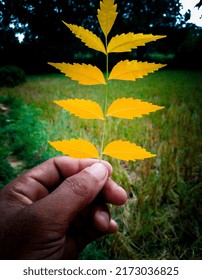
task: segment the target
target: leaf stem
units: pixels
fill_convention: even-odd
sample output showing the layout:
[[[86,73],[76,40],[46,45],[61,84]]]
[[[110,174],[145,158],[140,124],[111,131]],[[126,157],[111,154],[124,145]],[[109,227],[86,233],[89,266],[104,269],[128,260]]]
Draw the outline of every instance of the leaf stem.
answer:
[[[104,111],[104,121],[102,137],[101,145],[100,156],[100,160],[102,160],[102,154],[104,147],[104,143],[106,131],[106,119],[108,104],[108,99],[109,87],[108,83],[109,71],[109,56],[107,51],[106,58],[106,81],[107,79],[106,86],[105,96]],[[107,36],[105,36],[105,40],[106,50],[107,50],[108,43]]]

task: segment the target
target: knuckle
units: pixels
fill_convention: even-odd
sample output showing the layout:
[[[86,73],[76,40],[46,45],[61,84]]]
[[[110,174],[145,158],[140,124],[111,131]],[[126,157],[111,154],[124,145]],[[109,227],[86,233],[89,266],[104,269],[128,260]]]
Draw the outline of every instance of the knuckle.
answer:
[[[71,177],[66,179],[65,181],[65,185],[69,187],[73,192],[77,194],[77,195],[84,196],[88,195],[89,191],[89,185],[86,179],[82,177],[74,176]]]

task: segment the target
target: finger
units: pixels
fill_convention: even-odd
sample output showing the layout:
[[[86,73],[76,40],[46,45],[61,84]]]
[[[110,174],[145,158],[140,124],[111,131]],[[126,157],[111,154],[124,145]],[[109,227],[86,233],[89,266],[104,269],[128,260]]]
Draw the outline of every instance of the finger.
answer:
[[[34,168],[26,174],[28,175],[28,176],[33,178],[35,181],[39,182],[48,188],[50,188],[56,186],[61,183],[64,179],[73,175],[79,172],[85,168],[97,162],[101,162],[97,159],[75,159],[70,157],[62,156],[58,156],[60,157],[55,157],[45,162]],[[109,172],[109,176],[110,176],[112,172],[112,168],[110,164],[106,161],[102,161],[102,162],[107,168]]]
[[[102,190],[102,197],[106,203],[107,202],[116,205],[122,205],[126,202],[127,198],[127,194],[125,190],[114,182],[114,181],[110,178],[109,177],[103,189]]]
[[[55,188],[63,182],[66,178],[75,174],[97,162],[100,160],[94,159],[75,159],[68,157],[62,156],[52,158],[30,170],[17,178],[5,187],[13,192],[23,195],[27,198],[24,202],[27,205],[40,199],[41,199],[47,195]],[[110,164],[105,161],[101,162],[107,167],[109,175],[110,176],[112,172],[112,168]]]
[[[66,259],[73,258],[77,258],[78,253],[88,244],[103,236],[107,234],[111,234],[116,232],[118,227],[116,222],[111,218],[109,210],[106,204],[100,204],[93,207],[91,206],[88,210],[87,216],[85,217],[77,216],[78,220],[75,219],[71,225],[72,228],[69,228],[68,233],[66,237],[67,245],[65,252],[64,258]],[[76,239],[76,248],[75,243],[72,239]],[[88,217],[85,223],[84,221]]]
[[[56,185],[60,184],[65,178],[77,173],[83,169],[84,168],[93,164],[96,160],[91,159],[83,160],[79,160],[72,158],[64,156],[55,157],[50,159],[35,167],[26,173],[25,175],[30,178],[34,179],[35,182],[39,182],[40,183],[48,188],[54,187]]]
[[[117,228],[117,224],[113,219],[112,221],[111,216],[108,208],[106,204],[104,205],[100,205],[95,208],[94,211],[92,219],[93,219],[93,224],[97,231],[107,234],[116,232]]]
[[[109,172],[105,165],[101,163],[96,163],[84,169],[75,175],[68,178],[54,191],[50,194],[44,198],[38,201],[32,205],[32,209],[38,217],[40,219],[45,222],[48,221],[49,226],[50,224],[58,225],[60,229],[54,229],[57,231],[61,229],[65,232],[68,224],[73,220],[82,209],[90,204],[95,198],[101,190],[105,184],[109,176]]]

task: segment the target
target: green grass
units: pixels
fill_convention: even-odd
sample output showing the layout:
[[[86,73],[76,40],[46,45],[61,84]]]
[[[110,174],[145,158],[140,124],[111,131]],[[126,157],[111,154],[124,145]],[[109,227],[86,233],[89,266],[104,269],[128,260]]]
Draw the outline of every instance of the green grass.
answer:
[[[202,97],[201,72],[163,70],[135,82],[110,81],[110,89],[109,104],[114,100],[121,97],[128,97],[139,98],[144,101],[148,101],[166,108],[139,119],[132,120],[120,120],[113,118],[108,119],[105,144],[118,139],[129,140],[145,148],[149,151],[157,154],[156,158],[128,163],[104,157],[112,163],[114,170],[113,179],[127,190],[129,197],[127,204],[119,208],[112,208],[113,214],[119,222],[120,227],[118,232],[115,236],[102,239],[93,244],[83,252],[81,258],[148,259],[200,259],[201,235],[200,229],[201,223],[201,210],[200,206],[202,169],[201,163],[202,159],[201,152],[201,119]],[[83,120],[74,117],[70,118],[68,113],[52,102],[52,99],[81,98],[94,100],[103,106],[105,86],[80,86],[75,82],[68,79],[61,75],[53,75],[51,76],[42,76],[30,77],[25,84],[12,88],[0,88],[0,95],[11,99],[15,98],[33,110],[41,111],[35,118],[35,124],[45,123],[45,126],[38,125],[35,137],[44,148],[43,152],[47,152],[46,157],[54,155],[53,149],[47,146],[46,138],[51,141],[74,137],[81,137],[92,142],[99,148],[102,134],[103,121]],[[22,139],[22,143],[27,140],[28,134]],[[20,126],[23,127],[23,116],[22,118]]]

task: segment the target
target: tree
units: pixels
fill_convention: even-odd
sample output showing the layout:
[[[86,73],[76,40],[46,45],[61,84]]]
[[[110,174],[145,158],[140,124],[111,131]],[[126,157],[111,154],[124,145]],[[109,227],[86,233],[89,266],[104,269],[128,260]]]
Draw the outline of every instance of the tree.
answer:
[[[45,66],[45,61],[53,59],[57,52],[57,58],[69,59],[72,55],[71,48],[66,49],[72,38],[67,29],[62,22],[62,20],[79,24],[79,26],[83,22],[88,25],[92,25],[91,20],[91,14],[94,15],[96,11],[94,5],[90,1],[66,0],[41,0],[37,1],[29,0],[7,1],[0,0],[0,5],[1,15],[0,20],[1,24],[0,29],[0,34],[5,34],[0,38],[3,38],[1,45],[2,55],[1,63],[5,65],[7,59],[16,62],[22,66],[26,60],[34,64],[35,70],[40,67],[36,66],[37,57]],[[12,46],[8,46],[9,41],[16,41],[16,33],[24,34],[24,38],[23,42],[20,47],[20,48],[23,53],[23,57],[21,57],[21,61],[17,61],[19,57],[15,57],[8,53],[8,49]],[[6,40],[6,35],[12,33],[13,40]],[[16,50],[16,49],[12,51],[16,54]],[[75,47],[72,43],[73,48]],[[34,67],[29,67],[30,69]]]
[[[199,10],[202,5],[202,0],[201,0],[194,6],[197,7]]]
[[[184,19],[180,14],[181,5],[179,0],[146,0],[138,1],[140,0],[128,1],[119,1],[119,7],[122,12],[122,18],[126,20],[128,26],[132,26],[133,30],[137,32],[144,32],[149,30],[154,31],[158,31],[168,27],[176,27],[178,21],[178,25]]]
[[[61,60],[70,62],[76,59],[72,57],[76,50],[78,41],[74,37],[67,29],[62,22],[62,20],[79,25],[82,25],[96,33],[101,32],[98,28],[96,15],[99,4],[99,0],[40,0],[36,1],[32,0],[26,0],[10,1],[0,0],[0,31],[1,39],[0,60],[2,65],[11,62],[23,67],[29,72],[42,71],[48,71],[47,61]],[[160,34],[167,34],[167,29],[180,27],[180,22],[184,23],[183,18],[180,14],[180,5],[179,0],[114,0],[118,4],[119,14],[116,24],[117,28],[113,30],[111,34],[132,31],[136,33],[138,32]],[[16,37],[17,33],[25,35],[23,42],[19,45]],[[71,41],[72,48],[68,47]]]

